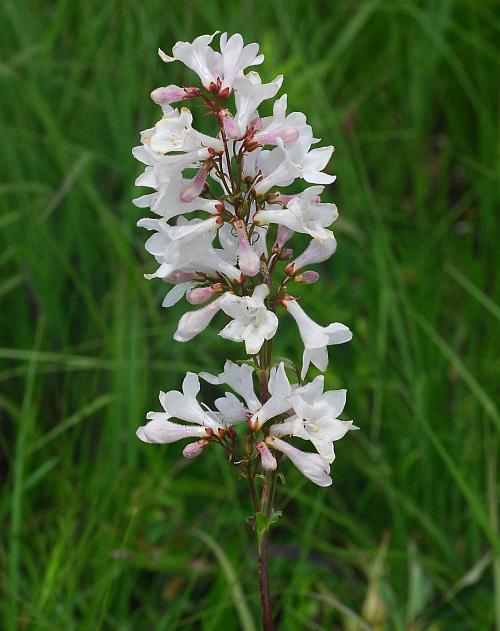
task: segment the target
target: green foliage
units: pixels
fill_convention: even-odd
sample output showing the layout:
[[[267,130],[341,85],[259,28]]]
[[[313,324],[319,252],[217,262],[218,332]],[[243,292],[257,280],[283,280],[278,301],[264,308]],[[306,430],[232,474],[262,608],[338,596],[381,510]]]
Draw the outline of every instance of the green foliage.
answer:
[[[328,191],[342,213],[335,227],[339,251],[321,270],[323,282],[300,289],[305,307],[318,322],[344,321],[354,332],[353,343],[332,348],[327,386],[349,388],[348,413],[362,429],[338,444],[331,489],[315,489],[290,466],[277,490],[277,508],[287,513],[271,530],[273,594],[279,630],[320,629],[470,630],[500,628],[500,574],[497,495],[499,416],[493,394],[499,366],[497,349],[499,309],[493,274],[499,267],[497,238],[499,21],[494,2],[467,2],[275,0],[264,2],[125,0],[47,1],[3,0],[0,9],[0,165],[0,446],[2,467],[0,559],[0,628],[7,629],[121,630],[251,629],[259,616],[254,534],[244,520],[252,509],[246,486],[215,448],[191,463],[182,459],[178,445],[159,447],[141,444],[133,435],[149,409],[158,409],[157,392],[178,387],[185,370],[221,370],[227,349],[238,359],[241,349],[217,339],[215,326],[187,346],[170,339],[184,304],[167,311],[159,306],[166,287],[141,276],[153,268],[143,248],[144,234],[134,226],[143,212],[131,205],[138,168],[130,153],[140,130],[151,126],[159,112],[147,97],[152,88],[190,80],[179,65],[162,65],[155,50],[218,29],[241,32],[247,41],[261,41],[268,62],[262,67],[266,81],[283,72],[291,110],[306,111],[318,137],[337,146],[332,168],[339,180]],[[292,320],[283,318],[275,352],[300,362],[301,352]]]

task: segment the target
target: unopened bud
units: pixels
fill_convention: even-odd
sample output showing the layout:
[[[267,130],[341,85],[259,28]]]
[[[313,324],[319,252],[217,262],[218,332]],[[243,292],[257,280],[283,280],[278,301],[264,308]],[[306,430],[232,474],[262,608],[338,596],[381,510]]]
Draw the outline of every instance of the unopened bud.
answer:
[[[257,419],[253,419],[251,417],[248,421],[248,427],[251,431],[255,432],[259,430],[259,423]]]
[[[295,275],[293,279],[296,283],[308,284],[312,284],[317,282],[319,278],[319,274],[315,271],[310,270],[303,273]]]
[[[265,471],[272,471],[276,470],[277,466],[277,462],[275,457],[273,456],[268,447],[264,442],[256,442],[256,450],[260,453],[262,466]]]
[[[223,99],[228,98],[231,92],[231,88],[230,87],[226,87],[218,90],[218,94],[219,98]]]
[[[156,89],[152,91],[150,95],[152,100],[159,105],[166,105],[171,103],[180,101],[186,98],[187,96],[185,89],[181,87],[174,85],[169,86],[156,88]]]
[[[201,304],[205,302],[209,299],[216,293],[222,290],[222,285],[219,283],[214,285],[206,287],[198,287],[190,290],[186,292],[186,298],[189,303],[194,305],[197,304]]]
[[[183,452],[182,451],[184,457],[190,459],[194,458],[201,454],[204,449],[209,445],[209,441],[202,440],[196,442],[190,443],[184,447]]]
[[[223,438],[226,432],[226,430],[222,427],[217,430],[217,435],[218,433],[219,438]]]

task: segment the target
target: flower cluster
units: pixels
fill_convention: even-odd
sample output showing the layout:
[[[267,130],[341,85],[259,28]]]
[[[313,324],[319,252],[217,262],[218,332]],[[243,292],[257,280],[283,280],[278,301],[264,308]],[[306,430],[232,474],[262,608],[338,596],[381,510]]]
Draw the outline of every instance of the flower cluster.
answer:
[[[334,147],[320,147],[303,113],[287,113],[287,94],[274,101],[271,116],[259,116],[260,105],[276,96],[282,84],[282,76],[264,84],[257,72],[248,69],[264,62],[257,43],[245,45],[240,34],[220,35],[218,52],[212,45],[215,34],[175,44],[171,57],[159,50],[163,62],[180,61],[198,76],[197,85],[158,87],[150,95],[164,113],[154,127],[141,132],[141,143],[132,153],[146,167],[135,183],[153,190],[133,201],[139,208],[149,208],[155,216],[139,220],[138,225],[152,232],[144,247],[156,259],[157,268],[145,278],[159,278],[172,286],[162,302],[168,308],[184,298],[193,308],[182,315],[173,339],[185,343],[201,333],[215,317],[227,317],[219,336],[244,345],[248,358],[237,363],[228,360],[219,375],[187,373],[180,391],[160,392],[161,412],[149,412],[147,425],[138,428],[137,437],[148,443],[168,443],[187,438],[195,439],[184,447],[183,456],[192,458],[214,443],[224,447],[231,461],[241,466],[246,477],[253,480],[260,470],[275,472],[284,453],[308,479],[321,486],[331,485],[330,466],[334,459],[334,443],[354,427],[352,422],[338,419],[346,403],[346,390],[324,391],[323,375],[304,383],[311,363],[323,373],[328,367],[328,346],[347,342],[353,337],[347,326],[337,322],[322,327],[308,316],[297,298],[288,293],[288,285],[316,283],[320,275],[307,267],[327,260],[336,251],[336,241],[329,227],[339,215],[334,204],[320,202],[324,187],[336,178],[324,172]],[[273,362],[272,345],[279,326],[278,313],[288,312],[295,322],[304,348],[299,383],[290,383],[291,362]],[[212,410],[198,402],[201,380],[226,387],[228,391],[214,402]],[[215,129],[212,136],[193,128],[193,114],[187,102],[205,110]],[[295,257],[287,244],[295,232],[311,236],[307,249]],[[289,441],[295,437],[312,443],[315,452],[301,451]],[[301,192],[285,192],[298,179],[310,185]]]

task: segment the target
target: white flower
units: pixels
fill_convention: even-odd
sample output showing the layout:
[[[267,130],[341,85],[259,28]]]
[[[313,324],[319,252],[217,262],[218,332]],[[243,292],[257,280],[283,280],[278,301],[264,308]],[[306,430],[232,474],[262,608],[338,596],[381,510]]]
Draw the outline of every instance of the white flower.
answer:
[[[288,186],[297,178],[301,178],[312,184],[327,184],[334,181],[336,177],[322,173],[333,152],[333,146],[318,148],[310,150],[311,145],[314,140],[309,125],[304,132],[296,141],[286,145],[280,137],[276,138],[277,145],[270,153],[263,155],[262,172],[263,177],[256,183],[255,190],[257,194],[265,194],[272,186]]]
[[[137,430],[137,435],[143,442],[158,443],[170,443],[186,437],[208,437],[213,432],[224,428],[216,419],[215,413],[202,409],[196,398],[200,388],[198,376],[194,373],[188,372],[185,377],[182,386],[182,392],[177,391],[161,392],[159,399],[165,412],[161,413],[155,412],[148,412],[147,419],[151,421]],[[195,424],[195,426],[182,425],[171,422],[169,418],[175,418]]]
[[[223,257],[213,248],[212,243],[218,228],[218,220],[215,216],[207,220],[195,219],[189,221],[180,216],[175,227],[170,225],[163,219],[141,219],[136,225],[156,232],[145,244],[146,250],[153,255],[160,265],[156,271],[145,278],[165,278],[179,271],[188,272],[201,272],[214,277],[218,272],[233,280],[239,280],[241,275],[240,271]]]
[[[209,154],[208,147],[212,148],[216,151],[223,151],[223,144],[221,140],[206,135],[196,131],[192,127],[192,113],[188,108],[182,107],[180,111],[174,109],[163,116],[163,118],[156,124],[153,132],[147,140],[149,147],[155,152],[159,154],[166,154],[172,152],[189,152],[204,149],[204,154],[208,159]]]
[[[311,362],[322,372],[326,370],[328,363],[328,357],[327,346],[337,344],[345,343],[352,339],[352,332],[344,325],[340,323],[332,323],[326,327],[323,327],[318,324],[307,315],[295,299],[284,299],[282,303],[295,320],[299,329],[299,332],[304,345],[303,361],[303,365],[301,373],[301,379],[304,379]]]
[[[239,297],[231,293],[226,293],[221,299],[222,310],[233,319],[219,334],[221,337],[238,342],[245,341],[246,352],[253,355],[258,353],[265,339],[270,339],[275,335],[278,325],[278,319],[275,314],[266,308],[264,300],[270,292],[267,285],[262,284],[255,287],[252,296]]]
[[[356,429],[351,421],[342,421],[337,418],[344,408],[346,400],[346,390],[334,390],[323,393],[324,377],[319,375],[310,383],[295,390],[289,398],[291,404],[296,415],[284,423],[271,426],[271,434],[275,436],[291,435],[311,441],[319,453],[327,462],[332,463],[335,457],[333,442],[340,439],[351,429]]]
[[[324,487],[330,486],[332,482],[330,475],[330,466],[328,462],[322,458],[319,454],[307,453],[296,448],[284,441],[276,437],[270,436],[265,440],[268,445],[284,453],[301,472],[306,477],[319,486]]]
[[[279,75],[270,83],[266,84],[262,84],[260,76],[255,72],[250,72],[246,76],[238,78],[234,81],[235,98],[236,106],[236,114],[234,118],[234,123],[241,132],[240,135],[244,134],[248,124],[257,114],[256,110],[264,100],[271,98],[276,95],[282,84],[283,76]]]
[[[210,46],[213,38],[216,33],[212,35],[203,35],[196,38],[192,43],[186,42],[177,42],[172,49],[172,56],[168,56],[159,48],[158,53],[163,61],[169,63],[175,61],[180,61],[198,75],[203,85],[208,88],[211,83],[215,83],[219,74],[221,73],[221,57],[220,53],[216,53]]]
[[[221,308],[221,304],[222,296],[213,301],[208,305],[204,307],[184,314],[179,321],[177,329],[173,337],[176,341],[183,342],[191,340],[206,328],[210,323],[213,318]]]
[[[287,377],[283,361],[277,367],[271,369],[268,384],[268,389],[271,396],[263,406],[251,417],[250,424],[251,428],[255,430],[259,430],[266,421],[290,410],[291,405],[288,399],[292,391],[292,388]]]
[[[219,78],[222,89],[232,87],[235,77],[241,76],[243,72],[247,67],[260,64],[264,60],[264,56],[258,54],[259,48],[258,44],[254,43],[244,46],[241,34],[235,34],[228,38],[227,33],[223,33],[220,38],[220,45],[221,53],[214,51],[210,46],[214,35],[203,35],[195,39],[192,43],[184,42],[177,42],[173,48],[171,57],[167,55],[160,49],[159,54],[163,61],[168,62],[179,60],[196,73],[205,87],[209,88],[211,83],[216,84]]]
[[[296,232],[309,234],[314,237],[325,239],[333,238],[333,233],[325,228],[334,222],[338,215],[336,205],[328,203],[320,203],[316,200],[325,187],[319,186],[314,186],[308,188],[298,195],[292,197],[286,204],[286,209],[276,205],[260,211],[255,215],[254,220],[261,224],[272,223],[283,225]]]
[[[237,33],[227,39],[227,33],[223,33],[220,38],[220,48],[222,56],[222,89],[232,87],[236,77],[242,76],[244,70],[248,67],[261,64],[264,60],[264,55],[258,54],[259,48],[259,44],[253,43],[244,46],[242,36]]]
[[[137,437],[142,441],[148,443],[152,443],[163,444],[175,442],[184,438],[193,437],[209,437],[206,428],[198,425],[183,425],[167,420],[167,415],[162,415],[159,413],[153,413],[149,412],[147,418],[151,418],[150,414],[156,414],[165,418],[157,418],[148,422],[145,426],[139,427],[136,433]]]
[[[231,393],[225,393],[224,397],[221,397],[215,400],[214,404],[215,406],[222,416],[226,425],[233,425],[242,422],[246,419],[247,409],[235,395]]]
[[[253,413],[261,408],[261,404],[255,393],[253,383],[253,376],[254,370],[250,365],[246,364],[239,365],[227,359],[224,366],[224,371],[217,376],[212,375],[206,372],[200,373],[200,376],[211,384],[218,385],[224,384],[229,386],[235,393],[239,395],[245,400],[248,410]]]

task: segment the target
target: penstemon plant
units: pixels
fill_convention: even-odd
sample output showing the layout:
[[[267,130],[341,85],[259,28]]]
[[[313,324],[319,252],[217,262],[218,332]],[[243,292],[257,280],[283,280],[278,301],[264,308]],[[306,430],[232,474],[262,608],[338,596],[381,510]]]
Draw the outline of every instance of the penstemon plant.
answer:
[[[153,90],[150,97],[164,110],[161,120],[141,134],[141,145],[133,149],[135,158],[147,166],[135,183],[154,190],[133,201],[140,208],[150,208],[157,218],[142,218],[137,225],[153,232],[144,247],[156,260],[159,267],[145,278],[159,278],[173,286],[161,304],[169,308],[184,297],[190,305],[206,305],[183,314],[173,338],[184,343],[201,333],[220,311],[231,319],[218,334],[224,339],[244,343],[247,358],[236,362],[227,360],[220,374],[187,372],[180,391],[160,392],[159,399],[164,411],[147,413],[148,423],[138,429],[137,436],[146,443],[170,443],[184,439],[195,439],[183,448],[185,458],[194,458],[213,445],[221,447],[248,483],[254,514],[249,521],[257,535],[259,586],[263,627],[267,631],[273,628],[269,589],[268,558],[268,531],[282,513],[274,510],[275,489],[286,457],[312,482],[325,488],[331,484],[330,466],[335,457],[334,443],[355,427],[352,422],[338,419],[346,404],[346,390],[324,391],[324,378],[321,374],[308,383],[304,382],[311,363],[322,373],[328,366],[328,346],[349,341],[353,335],[347,326],[336,322],[323,327],[310,318],[288,288],[317,282],[319,273],[305,268],[327,260],[336,251],[336,240],[328,227],[339,215],[335,205],[319,201],[325,185],[333,182],[335,177],[322,172],[332,155],[333,146],[310,149],[317,142],[302,112],[287,113],[287,95],[282,96],[273,103],[273,116],[259,117],[258,109],[264,101],[275,97],[282,84],[282,76],[263,84],[258,72],[245,70],[264,61],[256,42],[245,46],[241,35],[220,35],[219,52],[211,47],[215,35],[202,35],[191,43],[179,42],[173,48],[172,57],[159,50],[163,62],[180,61],[199,76],[200,84],[186,87],[171,85]],[[301,371],[290,360],[273,358],[273,341],[278,329],[278,314],[288,312],[295,321],[304,347]],[[213,137],[192,128],[193,114],[188,108],[173,109],[171,103],[199,101],[215,124]],[[230,388],[213,403],[214,410],[198,402],[201,380]],[[287,244],[295,232],[312,237],[306,249],[296,259]],[[299,178],[312,185],[299,193],[282,192]],[[294,437],[311,442],[315,451],[301,451],[289,441]]]

